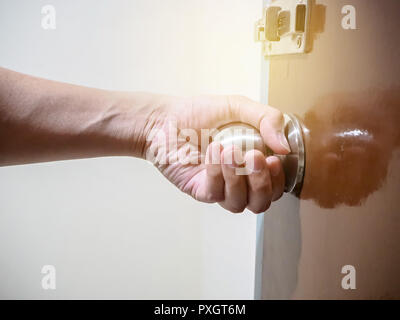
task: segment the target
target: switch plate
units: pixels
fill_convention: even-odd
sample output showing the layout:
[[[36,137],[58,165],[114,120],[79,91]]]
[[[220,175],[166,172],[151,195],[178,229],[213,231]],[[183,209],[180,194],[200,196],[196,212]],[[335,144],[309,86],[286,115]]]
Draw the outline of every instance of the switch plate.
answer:
[[[255,23],[255,40],[261,42],[263,47],[263,54],[266,56],[271,56],[291,54],[300,54],[308,52],[308,42],[311,0],[276,0],[263,9],[263,17]]]

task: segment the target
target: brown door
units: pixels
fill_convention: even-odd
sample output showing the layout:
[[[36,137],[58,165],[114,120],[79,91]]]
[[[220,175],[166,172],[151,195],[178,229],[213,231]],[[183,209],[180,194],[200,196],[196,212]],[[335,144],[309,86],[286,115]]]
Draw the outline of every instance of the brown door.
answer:
[[[310,27],[312,46],[309,53],[298,55],[270,57],[268,95],[269,104],[284,111],[297,114],[302,120],[305,128],[306,160],[304,183],[299,197],[286,195],[265,214],[263,225],[264,232],[261,285],[261,298],[328,299],[371,299],[400,298],[400,61],[400,0],[315,0],[312,7]],[[355,28],[344,29],[342,23],[346,15],[345,4],[355,8]]]

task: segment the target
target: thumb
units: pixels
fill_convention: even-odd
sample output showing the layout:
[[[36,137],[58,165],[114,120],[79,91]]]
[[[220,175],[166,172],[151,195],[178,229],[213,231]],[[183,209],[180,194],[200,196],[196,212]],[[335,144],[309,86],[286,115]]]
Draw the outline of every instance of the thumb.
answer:
[[[290,153],[290,148],[285,135],[284,130],[284,118],[282,113],[278,110],[274,108],[274,111],[267,114],[261,120],[259,129],[262,137],[264,141],[275,153],[280,154],[286,154]]]
[[[290,148],[284,133],[284,117],[282,112],[272,107],[257,102],[241,96],[229,96],[230,105],[234,114],[236,113],[238,120],[251,125],[259,130],[263,139],[265,144],[274,152],[278,154],[287,154],[290,152]]]

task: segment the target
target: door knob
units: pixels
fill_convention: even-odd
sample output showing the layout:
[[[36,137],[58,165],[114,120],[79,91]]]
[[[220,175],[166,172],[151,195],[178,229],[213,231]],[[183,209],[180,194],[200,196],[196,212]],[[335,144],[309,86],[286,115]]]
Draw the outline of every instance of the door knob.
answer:
[[[305,165],[305,151],[302,125],[296,116],[292,114],[284,114],[284,131],[291,150],[289,154],[285,155],[275,155],[281,160],[285,176],[285,192],[296,194],[300,192],[304,175]],[[232,123],[220,128],[219,132],[212,139],[221,143],[224,147],[232,144],[238,146],[244,152],[254,149],[260,150],[267,156],[274,155],[272,151],[263,143],[263,140],[258,130],[251,126],[243,123]]]

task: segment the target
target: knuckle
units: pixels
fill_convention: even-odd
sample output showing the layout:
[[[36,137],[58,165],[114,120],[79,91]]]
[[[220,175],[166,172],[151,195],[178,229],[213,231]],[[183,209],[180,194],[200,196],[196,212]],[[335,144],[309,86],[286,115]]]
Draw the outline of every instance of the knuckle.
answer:
[[[243,183],[243,176],[235,175],[235,174],[226,178],[225,181],[226,185],[231,189],[237,189],[242,187]]]
[[[226,198],[225,201],[221,202],[218,204],[226,210],[234,214],[238,214],[243,212],[246,208],[247,204],[247,201],[240,201],[242,202],[234,201],[236,202],[230,201],[226,201]]]
[[[243,95],[229,95],[227,96],[228,106],[229,108],[233,114],[240,114],[241,107],[249,102],[250,100],[249,98]]]
[[[271,117],[278,119],[283,119],[283,113],[279,110],[275,108],[271,108],[270,115],[271,113]]]
[[[283,193],[283,190],[282,190],[274,196],[273,201],[277,201],[278,200],[282,197]]]
[[[246,96],[238,94],[232,94],[228,96],[230,97],[229,98],[232,100],[237,101],[241,101],[249,99]]]
[[[283,113],[279,110],[271,107],[271,108],[268,114],[268,118],[274,123],[282,123],[284,119]]]
[[[232,206],[232,205],[228,207],[228,210],[232,213],[236,214],[241,213],[245,210],[246,206],[244,205],[236,205]]]
[[[268,198],[262,202],[258,201],[259,202],[254,201],[250,201],[250,202],[247,208],[252,212],[256,214],[262,213],[268,210],[271,204],[271,202],[270,198]]]
[[[255,214],[259,214],[264,212],[264,210],[265,212],[264,207],[259,206],[249,205],[247,208],[252,212]]]
[[[263,210],[263,212],[267,211],[270,207],[271,205],[271,201],[267,201],[267,202],[264,207]]]
[[[247,96],[241,95],[236,95],[236,97],[238,101],[243,103],[244,102],[248,102],[250,100]]]
[[[272,192],[272,188],[271,184],[268,179],[258,179],[254,181],[253,182],[251,185],[251,191],[257,193],[267,194],[271,194]]]
[[[215,202],[219,202],[224,200],[224,194],[221,192],[209,192],[208,194],[207,192],[206,198],[207,202],[213,203]]]
[[[207,175],[212,178],[217,178],[221,176],[222,172],[219,164],[208,164],[207,167]]]

